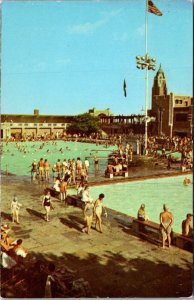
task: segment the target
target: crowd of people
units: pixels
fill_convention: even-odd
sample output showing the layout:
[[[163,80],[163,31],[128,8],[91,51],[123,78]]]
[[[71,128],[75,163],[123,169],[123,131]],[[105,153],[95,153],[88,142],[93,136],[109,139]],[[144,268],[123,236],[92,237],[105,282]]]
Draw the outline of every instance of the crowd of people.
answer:
[[[3,268],[11,269],[13,267],[20,263],[27,256],[28,252],[28,250],[23,247],[23,240],[21,239],[16,239],[12,238],[9,234],[10,231],[10,227],[6,224],[2,224],[1,227],[1,264]]]
[[[31,174],[32,180],[36,180],[36,179],[49,181],[51,176],[51,170],[52,172],[52,176],[55,182],[54,189],[55,187],[56,191],[60,192],[60,188],[58,180],[59,181],[63,181],[67,183],[69,185],[76,185],[77,183],[77,179],[78,179],[82,182],[86,182],[88,181],[89,169],[90,163],[87,156],[83,162],[80,157],[77,157],[77,159],[64,159],[62,162],[59,158],[56,162],[52,167],[47,159],[40,158],[40,159],[37,163],[36,159],[34,159],[31,165]],[[94,158],[95,170],[98,171],[98,160],[95,156]]]
[[[103,228],[102,224],[103,216],[107,217],[107,210],[103,203],[105,197],[104,193],[100,193],[97,199],[93,200],[90,194],[90,189],[88,185],[90,169],[90,162],[86,156],[83,161],[79,156],[75,159],[57,159],[56,163],[52,166],[47,158],[40,157],[39,161],[33,160],[30,169],[33,182],[38,178],[41,181],[45,181],[49,183],[52,175],[53,180],[53,184],[52,188],[60,195],[60,200],[68,206],[67,197],[67,189],[69,185],[74,185],[77,190],[77,194],[83,203],[83,216],[85,224],[81,231],[89,235],[94,227],[98,232],[103,233]],[[147,155],[158,155],[158,150],[161,150],[162,156],[168,158],[166,151],[174,152],[177,151],[181,153],[181,165],[182,171],[192,168],[192,140],[189,138],[179,138],[175,137],[171,139],[167,137],[160,138],[156,137],[149,137]],[[2,247],[1,262],[3,268],[11,269],[27,257],[28,251],[23,245],[23,239],[14,239],[9,235],[10,229],[8,225],[5,224],[1,226],[1,249]],[[116,144],[118,147],[117,155],[110,156],[105,174],[105,176],[112,174],[117,175],[121,175],[128,170],[129,165],[133,162],[133,158],[134,152],[133,145],[129,143],[125,140],[120,138],[114,139],[112,136],[108,143]],[[174,218],[173,214],[169,210],[165,203],[159,217],[160,229],[162,240],[162,247],[165,248],[167,240],[169,248],[171,245],[171,237]],[[42,207],[45,212],[45,221],[49,222],[54,208],[50,190],[46,189],[42,198]],[[12,223],[20,224],[20,210],[22,206],[15,194],[11,202],[11,208]],[[192,216],[189,212],[181,223],[182,229],[182,235],[188,237],[193,237]],[[149,217],[146,212],[145,204],[141,204],[137,213],[137,219],[144,222],[150,222]],[[25,154],[28,150],[19,141],[16,145],[17,150]],[[93,161],[95,172],[99,171],[99,158],[93,155]],[[192,182],[186,177],[183,182],[186,187]],[[45,147],[44,141],[40,146],[40,151]],[[57,141],[51,141],[56,145]],[[61,148],[60,153],[64,153]],[[52,273],[50,278],[52,281]]]

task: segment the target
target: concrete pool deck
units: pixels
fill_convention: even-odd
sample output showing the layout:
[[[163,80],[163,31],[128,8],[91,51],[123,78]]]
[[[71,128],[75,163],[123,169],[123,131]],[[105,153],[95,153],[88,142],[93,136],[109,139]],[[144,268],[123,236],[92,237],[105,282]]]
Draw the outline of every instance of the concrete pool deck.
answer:
[[[16,238],[22,238],[24,242],[24,246],[29,250],[31,257],[53,261],[59,267],[65,265],[70,268],[78,271],[78,278],[82,277],[89,282],[92,289],[92,296],[99,297],[188,297],[192,295],[192,280],[193,254],[172,246],[170,249],[162,250],[160,246],[155,244],[141,239],[133,234],[129,220],[127,216],[109,209],[108,212],[108,218],[103,218],[103,226],[104,232],[101,234],[93,229],[90,235],[85,234],[80,231],[84,224],[82,211],[78,208],[71,206],[65,207],[59,200],[55,199],[54,202],[55,209],[51,213],[51,222],[45,222],[43,218],[44,211],[42,208],[42,202],[40,197],[43,193],[44,183],[31,183],[29,178],[19,178],[15,176],[2,176],[1,205],[1,212],[2,223],[8,224],[11,229],[10,235]],[[137,169],[133,168],[133,176],[129,174],[130,178],[134,179],[138,177],[176,174],[181,173],[177,170],[166,171],[166,167],[153,170],[149,167],[144,166]],[[15,224],[11,223],[10,212],[10,203],[14,193],[16,193],[19,201],[22,205],[20,216],[20,224]],[[5,285],[1,290],[2,297],[17,297],[17,291],[14,284],[10,284],[9,287]],[[90,183],[102,183],[105,179],[101,177],[99,172],[99,175],[90,178]]]

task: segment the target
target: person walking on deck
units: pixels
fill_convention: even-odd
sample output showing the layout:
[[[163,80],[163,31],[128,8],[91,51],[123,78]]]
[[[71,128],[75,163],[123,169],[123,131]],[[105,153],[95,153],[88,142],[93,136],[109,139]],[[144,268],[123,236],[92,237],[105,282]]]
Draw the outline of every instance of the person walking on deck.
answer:
[[[19,211],[22,205],[22,204],[19,203],[17,198],[15,194],[11,203],[12,220],[13,224],[16,220],[16,223],[20,224],[19,223]]]

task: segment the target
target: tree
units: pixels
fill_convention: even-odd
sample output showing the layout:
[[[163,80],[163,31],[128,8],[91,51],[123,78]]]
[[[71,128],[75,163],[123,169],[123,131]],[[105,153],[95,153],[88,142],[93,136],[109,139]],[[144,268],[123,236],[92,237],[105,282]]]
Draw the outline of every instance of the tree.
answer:
[[[88,113],[85,113],[74,117],[73,120],[72,124],[70,124],[67,128],[67,134],[79,134],[88,136],[92,134],[93,133],[98,133],[100,130],[100,119],[97,117],[92,116]]]

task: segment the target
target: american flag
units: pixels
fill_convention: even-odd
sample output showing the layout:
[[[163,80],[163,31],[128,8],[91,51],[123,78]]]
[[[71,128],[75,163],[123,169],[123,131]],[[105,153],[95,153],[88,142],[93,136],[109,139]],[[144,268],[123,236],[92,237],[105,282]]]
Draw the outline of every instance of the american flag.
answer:
[[[162,16],[162,14],[159,9],[155,6],[151,0],[148,0],[148,12],[152,13],[158,16]]]

